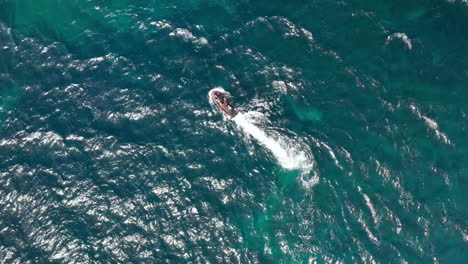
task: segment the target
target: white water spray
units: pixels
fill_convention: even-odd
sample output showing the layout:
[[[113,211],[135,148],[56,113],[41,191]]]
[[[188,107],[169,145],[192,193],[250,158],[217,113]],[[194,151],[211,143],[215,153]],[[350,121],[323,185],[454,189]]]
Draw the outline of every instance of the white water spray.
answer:
[[[317,184],[317,177],[314,172],[314,176],[310,178],[310,173],[314,166],[312,155],[308,146],[292,140],[284,135],[272,132],[268,134],[255,124],[254,118],[251,118],[258,112],[248,112],[245,114],[239,112],[232,120],[236,123],[238,127],[258,141],[261,145],[269,150],[273,155],[277,161],[284,169],[291,170],[301,170],[301,180],[306,187]],[[218,87],[209,91],[209,95],[214,91],[219,91],[225,94],[229,95],[223,88]],[[304,177],[309,177],[308,179],[304,179]]]
[[[306,155],[297,150],[292,146],[286,142],[285,138],[281,139],[280,138],[276,139],[271,136],[267,135],[266,132],[261,129],[257,126],[252,123],[244,114],[240,113],[233,119],[240,128],[247,133],[257,140],[262,146],[270,150],[280,165],[284,168],[289,170],[298,169],[303,169],[308,165],[308,161]]]

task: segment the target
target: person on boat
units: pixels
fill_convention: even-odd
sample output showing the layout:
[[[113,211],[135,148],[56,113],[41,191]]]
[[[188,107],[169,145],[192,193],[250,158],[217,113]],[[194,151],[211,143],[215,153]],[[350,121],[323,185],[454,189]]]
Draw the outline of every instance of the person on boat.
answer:
[[[223,98],[223,104],[222,102],[223,106],[225,106],[229,103],[228,102],[226,97]]]

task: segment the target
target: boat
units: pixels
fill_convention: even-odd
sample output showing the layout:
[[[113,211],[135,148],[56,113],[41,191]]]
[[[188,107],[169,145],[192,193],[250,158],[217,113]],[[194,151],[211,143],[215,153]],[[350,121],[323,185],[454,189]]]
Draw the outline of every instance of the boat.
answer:
[[[222,92],[218,91],[214,91],[210,93],[210,98],[214,104],[216,104],[219,109],[228,117],[230,118],[234,118],[238,113],[237,109],[234,106],[229,100]]]

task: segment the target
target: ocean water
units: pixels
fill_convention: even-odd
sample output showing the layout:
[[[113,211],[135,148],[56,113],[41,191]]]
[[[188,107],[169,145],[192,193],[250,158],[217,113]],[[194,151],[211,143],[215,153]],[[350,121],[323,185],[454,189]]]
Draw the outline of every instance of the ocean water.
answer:
[[[381,0],[293,0],[289,1],[239,0],[192,0],[188,1],[148,0],[0,0],[0,263],[468,263],[468,2],[464,0],[387,1]],[[210,104],[207,94],[214,88],[228,92],[241,113],[231,121]]]

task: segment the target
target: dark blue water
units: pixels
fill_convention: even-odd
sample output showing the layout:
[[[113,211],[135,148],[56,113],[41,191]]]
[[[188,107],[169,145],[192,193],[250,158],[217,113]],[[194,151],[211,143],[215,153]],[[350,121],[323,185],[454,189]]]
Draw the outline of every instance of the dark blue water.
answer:
[[[390,1],[353,0],[349,1],[231,1],[227,0],[157,1],[0,0],[0,263],[468,263],[468,179],[468,33],[468,4],[466,0]],[[228,91],[241,113],[233,120],[226,119],[209,103],[208,94],[214,88]]]

